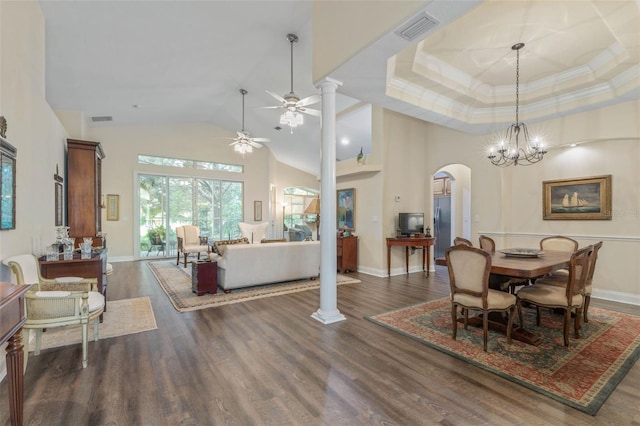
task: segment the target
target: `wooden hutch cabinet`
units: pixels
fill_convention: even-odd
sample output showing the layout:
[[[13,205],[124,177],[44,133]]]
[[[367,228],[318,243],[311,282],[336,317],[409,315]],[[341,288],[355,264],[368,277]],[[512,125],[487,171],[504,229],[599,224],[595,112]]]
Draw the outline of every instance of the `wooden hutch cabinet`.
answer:
[[[82,241],[82,237],[94,237],[94,246],[104,247],[102,232],[101,208],[102,192],[101,174],[102,170],[102,161],[105,156],[100,143],[96,142],[67,139],[67,165],[66,169],[67,185],[67,224],[69,228],[69,236],[76,238],[76,245]]]
[[[358,236],[351,236],[347,237],[337,236],[337,268],[340,273],[347,271],[357,272],[358,258]]]

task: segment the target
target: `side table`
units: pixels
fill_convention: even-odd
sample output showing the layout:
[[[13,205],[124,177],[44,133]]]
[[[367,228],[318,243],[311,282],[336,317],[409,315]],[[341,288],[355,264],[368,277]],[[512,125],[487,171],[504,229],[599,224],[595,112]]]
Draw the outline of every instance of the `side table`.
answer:
[[[218,286],[217,283],[217,262],[213,261],[194,261],[192,263],[192,292],[201,297],[204,293],[216,294]]]

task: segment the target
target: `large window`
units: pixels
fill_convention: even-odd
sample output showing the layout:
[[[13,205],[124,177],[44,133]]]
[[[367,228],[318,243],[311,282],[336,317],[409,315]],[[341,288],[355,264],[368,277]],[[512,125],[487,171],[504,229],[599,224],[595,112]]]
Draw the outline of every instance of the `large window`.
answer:
[[[182,225],[191,224],[198,226],[203,236],[208,236],[210,241],[239,237],[238,223],[243,220],[243,182],[189,177],[178,177],[161,175],[141,174],[138,177],[140,215],[139,234],[139,256],[164,256],[175,255],[177,243],[175,228]]]
[[[311,189],[296,187],[284,188],[285,215],[284,218],[284,223],[288,228],[308,222],[314,222],[316,219],[315,215],[304,214],[306,207],[310,204],[312,199],[319,197],[319,192]]]

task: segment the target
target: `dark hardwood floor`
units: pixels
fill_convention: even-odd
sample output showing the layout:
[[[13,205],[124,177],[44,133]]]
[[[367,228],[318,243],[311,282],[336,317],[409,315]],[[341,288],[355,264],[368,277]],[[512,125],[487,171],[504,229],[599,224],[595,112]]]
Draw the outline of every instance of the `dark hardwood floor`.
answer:
[[[440,425],[556,425],[561,424],[640,425],[640,363],[635,365],[594,418],[368,321],[363,317],[449,295],[446,267],[440,267],[427,279],[421,272],[385,279],[354,273],[363,283],[338,287],[338,307],[348,320],[325,326],[309,317],[319,306],[319,289],[187,313],[176,312],[144,262],[114,263],[114,273],[109,278],[109,301],[147,295],[151,298],[158,330],[89,343],[89,367],[81,369],[81,345],[45,350],[37,357],[30,354],[25,379],[25,425],[372,425]],[[9,424],[6,378],[0,385],[0,426]],[[592,305],[637,314],[639,307],[593,300]]]

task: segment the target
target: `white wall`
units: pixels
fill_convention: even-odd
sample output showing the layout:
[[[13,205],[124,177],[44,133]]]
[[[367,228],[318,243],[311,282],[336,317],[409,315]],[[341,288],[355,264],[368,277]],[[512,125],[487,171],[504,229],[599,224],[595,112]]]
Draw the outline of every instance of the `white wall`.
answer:
[[[16,230],[0,231],[0,259],[23,253],[43,253],[44,245],[55,242],[54,183],[53,177],[59,164],[59,174],[64,174],[64,143],[66,136],[64,129],[46,102],[44,92],[44,20],[38,2],[14,2],[0,1],[0,92],[0,114],[7,119],[7,140],[17,148],[16,185]],[[8,268],[2,265],[0,269],[0,281],[10,282],[13,278]],[[6,375],[5,356],[0,358],[0,379]],[[5,353],[5,345],[0,345],[0,353]]]

